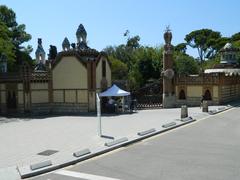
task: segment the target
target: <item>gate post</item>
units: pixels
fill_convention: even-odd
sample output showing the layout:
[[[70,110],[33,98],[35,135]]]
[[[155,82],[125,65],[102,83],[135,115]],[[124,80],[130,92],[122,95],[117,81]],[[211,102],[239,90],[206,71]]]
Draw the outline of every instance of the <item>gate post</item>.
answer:
[[[163,103],[162,101],[163,108],[171,108],[175,107],[176,103],[175,90],[174,78],[173,61],[173,55],[174,49],[172,43],[171,45],[172,35],[171,31],[168,26],[164,34],[164,38],[165,42],[163,54],[163,70],[162,74],[163,78]]]

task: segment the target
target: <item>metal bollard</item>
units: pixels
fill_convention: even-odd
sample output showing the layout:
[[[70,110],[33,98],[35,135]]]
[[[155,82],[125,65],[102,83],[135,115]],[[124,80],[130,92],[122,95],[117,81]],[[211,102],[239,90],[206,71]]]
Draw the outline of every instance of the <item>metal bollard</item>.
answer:
[[[202,112],[208,112],[208,102],[207,101],[203,101],[202,106]]]
[[[181,119],[184,118],[188,117],[188,109],[186,105],[182,105],[181,108]]]

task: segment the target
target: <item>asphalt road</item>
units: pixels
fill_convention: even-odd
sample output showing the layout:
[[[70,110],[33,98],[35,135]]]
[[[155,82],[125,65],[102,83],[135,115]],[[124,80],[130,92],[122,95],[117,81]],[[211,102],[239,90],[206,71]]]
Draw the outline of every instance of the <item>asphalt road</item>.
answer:
[[[240,108],[233,109],[206,119],[201,120],[187,126],[179,128],[132,145],[125,147],[119,149],[101,156],[88,160],[67,168],[58,170],[52,173],[33,178],[35,180],[81,180],[85,179],[92,180],[115,180],[119,179],[124,180],[196,180],[228,180],[226,179],[236,180],[240,180]]]

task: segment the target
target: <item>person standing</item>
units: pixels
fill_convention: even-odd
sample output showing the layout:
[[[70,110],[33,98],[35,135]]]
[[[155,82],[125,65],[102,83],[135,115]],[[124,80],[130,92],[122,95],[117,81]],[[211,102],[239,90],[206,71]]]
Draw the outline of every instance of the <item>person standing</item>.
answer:
[[[204,97],[204,96],[203,94],[201,99],[200,106],[200,110],[203,105]]]

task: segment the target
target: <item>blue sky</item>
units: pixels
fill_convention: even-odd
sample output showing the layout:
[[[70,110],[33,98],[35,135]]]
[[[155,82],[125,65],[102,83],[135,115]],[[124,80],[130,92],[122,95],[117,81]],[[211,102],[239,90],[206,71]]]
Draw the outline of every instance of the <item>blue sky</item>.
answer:
[[[4,4],[13,9],[17,15],[17,22],[26,24],[26,31],[32,35],[32,40],[27,43],[33,46],[35,52],[37,44],[37,38],[42,38],[45,51],[48,52],[49,44],[56,45],[60,52],[63,38],[67,36],[71,43],[76,42],[76,38],[75,33],[80,22],[84,25],[88,35],[87,39],[90,47],[100,50],[109,45],[117,45],[125,43],[126,39],[123,37],[123,33],[128,29],[131,36],[138,35],[141,37],[140,43],[144,45],[155,46],[163,44],[163,33],[166,26],[169,25],[173,33],[173,44],[175,45],[184,41],[185,35],[194,30],[205,28],[209,28],[221,32],[223,36],[229,36],[240,31],[239,16],[240,18],[240,1],[236,0],[222,0],[220,1],[214,0],[140,0],[52,0],[1,0],[0,4]],[[198,55],[196,51],[189,48],[188,52],[194,56]]]

